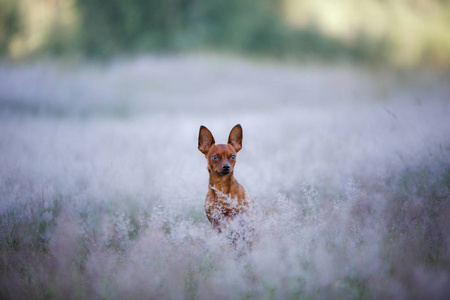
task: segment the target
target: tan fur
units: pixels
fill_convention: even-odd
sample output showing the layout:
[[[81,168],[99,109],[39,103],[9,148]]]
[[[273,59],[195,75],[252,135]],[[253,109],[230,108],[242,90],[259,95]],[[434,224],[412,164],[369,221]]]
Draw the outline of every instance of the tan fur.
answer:
[[[227,144],[220,144],[216,145],[214,138],[209,130],[205,126],[200,126],[198,148],[205,156],[207,160],[207,169],[209,173],[209,188],[206,196],[205,205],[206,216],[214,228],[220,232],[222,227],[226,227],[226,223],[232,219],[237,215],[247,212],[250,202],[244,189],[234,177],[234,168],[236,161],[236,154],[242,147],[242,127],[238,124],[231,130]]]

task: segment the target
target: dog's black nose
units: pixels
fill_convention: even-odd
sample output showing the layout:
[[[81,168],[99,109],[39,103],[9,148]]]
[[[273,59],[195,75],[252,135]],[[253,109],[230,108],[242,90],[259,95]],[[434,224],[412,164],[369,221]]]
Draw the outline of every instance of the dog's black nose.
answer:
[[[228,164],[223,164],[222,167],[223,170],[229,170],[230,169],[230,165]]]

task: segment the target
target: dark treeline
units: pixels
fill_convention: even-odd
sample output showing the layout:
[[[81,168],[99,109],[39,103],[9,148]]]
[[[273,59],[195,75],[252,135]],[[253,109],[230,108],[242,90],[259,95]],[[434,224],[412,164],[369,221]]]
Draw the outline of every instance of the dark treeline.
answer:
[[[336,39],[324,36],[312,26],[299,30],[293,29],[286,24],[279,9],[280,3],[276,0],[170,0],[166,1],[150,0],[132,0],[128,1],[112,0],[106,2],[101,0],[77,0],[82,19],[82,28],[80,36],[80,44],[83,51],[90,56],[102,56],[126,52],[143,51],[175,51],[205,48],[275,56],[277,57],[310,55],[326,58],[346,56],[350,58],[376,58],[373,46],[363,37],[354,45],[347,45]]]
[[[159,0],[57,0],[53,1],[35,0],[0,0],[0,55],[17,59],[43,55],[70,55],[100,58],[151,52],[183,52],[214,51],[300,60],[317,60],[322,61],[339,60],[411,67],[422,66],[444,68],[450,67],[450,22],[448,18],[450,6],[447,1],[431,0],[398,1],[394,0],[346,0],[337,4],[329,1],[299,0]]]
[[[67,2],[59,1],[54,9],[56,16],[51,16],[53,20],[45,39],[36,51],[22,51],[26,53],[49,53],[53,55],[64,55],[74,53],[89,57],[106,58],[116,55],[149,52],[166,52],[212,50],[284,58],[308,59],[312,58],[323,59],[380,60],[382,56],[384,44],[379,42],[373,42],[363,35],[352,43],[344,42],[337,38],[324,35],[314,24],[295,29],[286,22],[282,12],[282,1],[278,0],[155,0],[75,0],[71,9],[77,13],[76,29],[68,33],[67,26],[63,24],[62,4]],[[15,36],[30,29],[23,29],[23,14],[19,11],[25,7],[9,0],[0,0],[0,52],[8,56],[8,47]],[[44,5],[35,2],[33,6]]]

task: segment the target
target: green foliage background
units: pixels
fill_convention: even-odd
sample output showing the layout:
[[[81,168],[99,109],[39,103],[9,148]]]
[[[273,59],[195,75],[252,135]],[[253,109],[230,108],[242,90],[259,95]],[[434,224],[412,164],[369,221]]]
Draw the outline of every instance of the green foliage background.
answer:
[[[214,1],[202,0],[127,0],[59,0],[51,3],[40,0],[0,0],[0,50],[3,55],[22,58],[40,54],[62,55],[73,54],[91,57],[106,58],[116,55],[148,52],[212,51],[229,52],[240,54],[303,60],[342,60],[354,62],[382,63],[395,66],[430,66],[444,68],[450,66],[450,7],[448,1],[429,0],[378,1],[372,0],[344,0],[330,8],[330,2],[316,2],[309,0],[218,0]],[[351,29],[349,34],[334,34],[324,29],[323,25],[332,19],[338,20],[335,27]],[[50,24],[43,29],[37,29],[28,19],[34,18],[45,5],[48,12],[37,18]],[[39,31],[44,32],[40,42],[32,35]],[[295,15],[299,25],[289,21],[289,16]],[[33,41],[20,44],[19,39]]]
[[[81,50],[89,56],[108,56],[128,52],[153,51],[185,51],[202,49],[234,52],[279,57],[290,57],[303,58],[312,56],[317,58],[326,59],[341,57],[367,60],[380,59],[379,54],[375,54],[368,45],[369,41],[362,39],[355,44],[348,45],[337,39],[325,36],[312,26],[301,29],[293,29],[284,21],[280,8],[282,2],[275,0],[184,0],[152,1],[132,0],[125,2],[118,0],[111,0],[106,3],[100,0],[77,0],[82,19],[79,39]],[[379,48],[381,45],[369,45]]]

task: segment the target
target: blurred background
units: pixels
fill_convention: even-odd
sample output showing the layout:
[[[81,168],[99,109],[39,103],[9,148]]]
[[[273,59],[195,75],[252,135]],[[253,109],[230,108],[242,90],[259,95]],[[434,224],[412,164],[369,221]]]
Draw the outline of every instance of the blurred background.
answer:
[[[149,0],[111,1],[91,0],[0,0],[0,54],[15,61],[42,56],[82,57],[107,58],[119,55],[132,55],[142,53],[221,52],[300,61],[340,61],[377,64],[403,68],[425,67],[430,68],[448,68],[450,64],[450,2],[445,0],[350,0],[328,1],[306,0],[169,0],[165,1]]]
[[[257,299],[445,299],[450,291],[450,0],[23,0],[0,0],[0,299],[150,299]],[[203,210],[208,181],[205,158],[197,149],[199,125],[205,125],[212,131],[218,144],[226,141],[231,128],[239,122],[244,129],[244,145],[236,169],[236,177],[257,204],[277,212],[256,224],[262,240],[244,257],[227,248],[229,241],[212,232]]]

